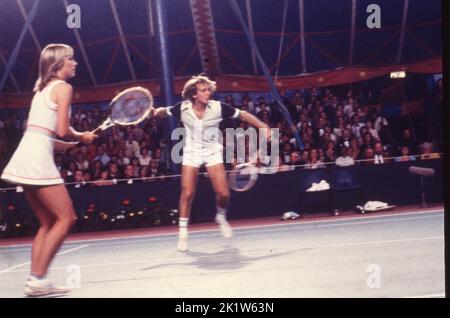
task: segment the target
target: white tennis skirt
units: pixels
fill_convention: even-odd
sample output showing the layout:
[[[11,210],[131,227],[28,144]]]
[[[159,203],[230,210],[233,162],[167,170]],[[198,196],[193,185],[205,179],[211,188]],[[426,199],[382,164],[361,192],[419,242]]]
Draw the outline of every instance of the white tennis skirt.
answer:
[[[53,140],[47,136],[39,133],[26,131],[18,147],[1,175],[1,179],[14,184],[33,185],[52,185],[65,183],[64,182],[54,162],[53,147]]]

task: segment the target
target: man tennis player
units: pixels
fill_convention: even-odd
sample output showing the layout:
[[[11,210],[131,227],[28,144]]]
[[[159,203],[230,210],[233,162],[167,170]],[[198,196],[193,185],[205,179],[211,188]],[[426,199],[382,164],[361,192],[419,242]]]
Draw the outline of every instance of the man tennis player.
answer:
[[[181,185],[181,195],[179,203],[180,216],[179,221],[179,239],[177,247],[179,251],[188,251],[188,225],[192,203],[194,198],[199,168],[204,164],[206,168],[216,195],[217,214],[214,219],[219,226],[223,237],[231,238],[233,234],[232,229],[227,221],[226,214],[230,195],[223,160],[223,147],[214,131],[219,132],[219,123],[225,118],[238,118],[256,128],[265,128],[267,140],[270,139],[270,127],[248,112],[240,110],[210,98],[216,89],[216,83],[205,76],[198,75],[191,78],[185,83],[182,93],[183,101],[173,106],[157,108],[152,115],[160,117],[175,116],[176,119],[181,121],[186,131],[186,142],[183,148]]]

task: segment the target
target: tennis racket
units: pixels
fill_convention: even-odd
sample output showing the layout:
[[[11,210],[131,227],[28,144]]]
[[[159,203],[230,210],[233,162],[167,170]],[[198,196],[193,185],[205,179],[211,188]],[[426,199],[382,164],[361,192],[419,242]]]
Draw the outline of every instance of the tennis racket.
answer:
[[[228,183],[230,188],[235,191],[240,192],[247,191],[251,189],[256,183],[258,178],[259,173],[261,172],[260,168],[254,165],[251,160],[249,162],[238,164],[233,168],[228,177]],[[263,156],[262,149],[257,149],[257,155],[260,159]],[[265,137],[265,142],[269,141]]]
[[[103,131],[112,126],[117,125],[125,126],[130,125],[135,125],[148,118],[153,108],[153,97],[149,90],[141,87],[132,87],[121,92],[113,98],[110,104],[110,110],[107,119],[91,133],[94,133]],[[54,148],[60,150],[67,150],[74,147],[80,143],[80,141],[69,141],[54,139]]]
[[[230,188],[235,191],[240,192],[247,191],[251,189],[255,184],[258,178],[259,169],[251,163],[243,163],[241,164],[237,164],[229,174],[228,181]]]
[[[68,141],[60,140],[52,137],[54,149],[59,150],[68,150],[76,146],[81,142],[77,141]]]
[[[121,92],[110,102],[110,111],[107,119],[102,124],[92,131],[94,133],[103,131],[115,125],[125,126],[132,125],[137,125],[145,119],[149,117],[150,113],[153,108],[153,98],[149,90],[141,87],[132,87]]]

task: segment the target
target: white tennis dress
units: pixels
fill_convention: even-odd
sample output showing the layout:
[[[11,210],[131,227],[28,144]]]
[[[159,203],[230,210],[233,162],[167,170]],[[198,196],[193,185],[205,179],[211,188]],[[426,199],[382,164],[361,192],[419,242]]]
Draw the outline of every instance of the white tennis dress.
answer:
[[[20,142],[18,147],[1,175],[1,179],[14,184],[33,185],[52,185],[65,183],[64,182],[54,162],[53,143],[56,136],[57,114],[57,109],[58,105],[53,102],[50,97],[50,93],[54,86],[60,83],[65,83],[61,79],[48,84],[42,91],[36,93],[33,98],[29,114],[26,130]]]

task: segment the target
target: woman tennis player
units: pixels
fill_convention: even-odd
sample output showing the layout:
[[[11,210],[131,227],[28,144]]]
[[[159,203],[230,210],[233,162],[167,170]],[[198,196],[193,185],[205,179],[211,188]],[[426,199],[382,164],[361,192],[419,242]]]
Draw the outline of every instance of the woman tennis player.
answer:
[[[157,108],[152,115],[160,117],[174,116],[183,123],[186,130],[186,141],[183,151],[181,186],[181,195],[179,203],[180,216],[179,221],[179,241],[177,247],[179,251],[187,251],[188,247],[187,241],[188,237],[188,223],[195,192],[199,168],[204,164],[206,168],[216,195],[217,212],[215,220],[219,225],[223,237],[231,238],[233,234],[232,230],[226,218],[226,212],[229,199],[229,192],[223,160],[223,147],[219,142],[218,138],[213,138],[205,131],[219,129],[219,123],[226,118],[238,118],[256,128],[266,128],[268,141],[270,137],[270,128],[250,113],[232,107],[226,104],[210,99],[216,88],[217,83],[204,76],[194,76],[185,83],[182,93],[183,102],[173,106]]]
[[[33,242],[31,260],[31,271],[24,290],[25,294],[29,296],[38,296],[67,293],[68,289],[53,285],[46,277],[50,264],[76,219],[76,215],[63,181],[53,159],[53,148],[67,147],[67,144],[58,142],[56,138],[64,138],[69,137],[87,144],[93,141],[97,136],[89,132],[79,133],[69,126],[70,109],[72,94],[72,86],[65,81],[74,77],[77,63],[74,59],[74,53],[72,47],[62,44],[49,44],[41,52],[39,63],[39,75],[34,89],[35,93],[32,102],[26,130],[18,147],[1,175],[2,179],[11,183],[22,185],[28,202],[33,209],[40,223],[40,227]]]

